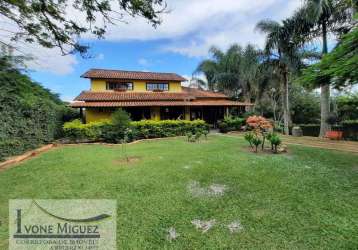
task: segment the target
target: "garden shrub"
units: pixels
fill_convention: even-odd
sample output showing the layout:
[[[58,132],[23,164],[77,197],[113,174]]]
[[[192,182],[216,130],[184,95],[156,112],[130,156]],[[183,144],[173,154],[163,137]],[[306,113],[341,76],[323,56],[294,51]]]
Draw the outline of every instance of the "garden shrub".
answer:
[[[70,122],[65,123],[63,127],[64,134],[66,138],[72,139],[73,141],[80,140],[97,141],[102,139],[105,132],[109,130],[109,129],[112,125],[110,121],[109,120],[105,120],[84,124],[78,119],[75,120]]]
[[[270,141],[271,145],[271,149],[272,149],[274,153],[277,153],[277,148],[282,142],[281,138],[276,134],[270,134],[267,139]]]
[[[201,120],[190,121],[182,120],[164,120],[160,121],[146,120],[130,122],[127,136],[129,141],[132,141],[137,139],[156,138],[176,136],[183,136],[189,133],[196,134],[197,131],[206,131],[201,133],[206,135],[209,130],[208,124]],[[117,143],[124,139],[124,135],[125,127],[120,127],[113,125],[113,121],[107,120],[85,124],[83,124],[78,120],[67,123],[65,123],[64,128],[65,137],[74,141],[78,140],[103,141]]]
[[[186,121],[188,120],[164,120],[160,121],[146,120],[139,121],[133,122],[130,124],[137,130],[137,134],[138,138],[155,138],[175,136],[181,136],[185,135],[189,132],[194,133],[198,130],[202,129],[208,131],[210,126],[202,120]]]
[[[251,148],[254,148],[256,153],[258,152],[258,148],[261,144],[261,148],[263,152],[265,148],[265,141],[268,140],[271,144],[271,148],[272,152],[277,153],[277,147],[282,143],[281,139],[274,131],[273,126],[271,122],[265,118],[261,116],[251,116],[247,118],[246,122],[248,126],[253,130],[248,132],[244,135],[245,140],[249,142]]]
[[[262,141],[262,139],[258,136],[257,135],[253,137],[251,141],[252,143],[255,147],[255,151],[257,154],[258,150],[258,146],[261,145]]]
[[[200,139],[204,134],[204,136],[207,141],[207,136],[209,132],[209,130],[201,128],[198,128],[193,131],[188,131],[186,134],[188,142],[195,142],[200,141]]]
[[[126,136],[126,142],[132,141],[134,136],[133,135],[133,129],[129,129],[131,126],[131,121],[130,116],[126,111],[122,109],[119,109],[113,113],[111,117],[111,121],[104,124],[102,129],[100,129],[101,133],[100,134],[99,140],[102,140],[106,142],[115,143],[120,143]]]
[[[229,116],[231,117],[226,117],[221,121],[218,122],[218,125],[220,132],[225,133],[232,131],[237,131],[241,130],[242,126],[246,125],[245,124],[245,119],[243,118],[235,117]]]
[[[254,137],[255,137],[254,133],[250,132],[247,132],[244,136],[245,140],[249,143],[250,147],[254,148],[253,147],[253,143],[252,142]]]

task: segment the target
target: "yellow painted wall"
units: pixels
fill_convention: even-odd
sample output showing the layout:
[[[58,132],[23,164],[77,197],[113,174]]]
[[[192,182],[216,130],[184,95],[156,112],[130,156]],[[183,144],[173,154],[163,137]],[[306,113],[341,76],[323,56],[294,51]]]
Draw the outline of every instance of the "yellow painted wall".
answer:
[[[91,79],[91,91],[106,91],[106,81],[104,80]],[[145,92],[146,90],[146,81],[133,81],[133,91],[136,92]],[[169,82],[169,92],[180,92],[182,91],[181,84],[180,82]]]
[[[93,108],[87,108],[84,113],[86,119],[86,123],[108,119],[112,119],[111,118],[112,111],[110,110]],[[161,120],[160,113],[160,107],[152,107],[150,108],[151,112],[151,120],[155,120],[157,121]],[[184,119],[186,120],[190,120],[190,107],[185,107],[185,112]]]
[[[106,81],[102,80],[96,80],[92,79],[91,82],[91,91],[105,91],[106,89]]]
[[[170,82],[169,85],[169,91],[172,92],[180,92],[182,91],[181,84],[180,82]]]
[[[110,111],[101,110],[93,108],[87,108],[85,111],[86,123],[88,123],[92,122],[106,119],[110,119],[111,117],[112,112]]]

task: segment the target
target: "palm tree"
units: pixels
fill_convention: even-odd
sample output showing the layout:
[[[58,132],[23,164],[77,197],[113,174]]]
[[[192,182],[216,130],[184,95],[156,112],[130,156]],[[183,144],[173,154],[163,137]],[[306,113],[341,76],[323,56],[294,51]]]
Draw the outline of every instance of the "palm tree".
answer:
[[[216,90],[217,86],[216,87],[215,77],[216,73],[218,70],[218,64],[216,60],[212,60],[208,59],[203,61],[198,65],[198,66],[194,73],[200,73],[199,72],[203,73],[207,81],[206,86],[207,84],[208,89],[213,91]]]
[[[250,103],[253,96],[257,96],[258,92],[258,77],[260,62],[260,57],[261,51],[256,48],[252,44],[248,44],[243,51],[239,70],[240,70],[240,75],[241,85],[243,90],[244,98],[245,102],[249,102]]]
[[[305,0],[305,5],[295,14],[294,19],[296,19],[296,29],[304,36],[309,35],[313,38],[322,36],[322,55],[327,54],[328,52],[328,45],[327,37],[329,32],[344,32],[344,23],[352,17],[347,10],[354,7],[353,2],[345,0]],[[330,81],[319,83],[321,91],[321,118],[320,137],[323,137],[330,128],[330,126],[327,121],[330,111]],[[337,29],[337,24],[339,24],[340,28]]]
[[[256,75],[259,64],[259,52],[253,45],[249,45],[244,49],[240,46],[236,44],[230,46],[228,50],[224,52],[214,46],[210,50],[213,59],[208,59],[201,62],[194,73],[203,73],[207,79],[208,89],[222,91],[233,97],[237,98],[242,95],[245,101],[251,102],[252,98],[255,94]]]
[[[276,70],[281,77],[283,114],[284,122],[284,130],[285,134],[289,135],[289,126],[291,122],[289,99],[289,82],[290,72],[297,68],[298,62],[300,62],[300,58],[298,55],[298,47],[294,41],[293,22],[288,19],[281,23],[271,20],[264,20],[259,22],[256,27],[257,29],[266,34],[265,53],[267,57],[265,63]]]

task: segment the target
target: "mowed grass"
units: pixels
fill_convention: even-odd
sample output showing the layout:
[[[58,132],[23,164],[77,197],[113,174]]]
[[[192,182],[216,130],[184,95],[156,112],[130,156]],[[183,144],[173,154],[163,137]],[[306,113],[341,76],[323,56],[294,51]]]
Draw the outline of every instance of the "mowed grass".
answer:
[[[214,135],[199,143],[187,143],[184,138],[174,138],[155,141],[147,141],[127,146],[127,154],[132,157],[139,157],[138,161],[128,164],[123,163],[123,152],[121,146],[90,145],[66,146],[57,148],[0,173],[0,249],[7,249],[8,241],[8,200],[20,198],[59,199],[116,199],[118,204],[117,219],[117,239],[118,249],[291,249],[358,249],[358,155],[304,147],[289,146],[290,153],[277,155],[251,153],[242,139]],[[189,192],[187,186],[191,181],[198,181],[204,187],[214,183],[226,185],[228,189],[223,196],[213,197],[196,197]],[[215,219],[216,223],[207,233],[203,233],[191,224],[193,219],[206,220]],[[239,219],[244,229],[234,234],[229,232],[227,225]],[[171,242],[167,240],[167,229],[173,226],[179,235],[177,239]]]

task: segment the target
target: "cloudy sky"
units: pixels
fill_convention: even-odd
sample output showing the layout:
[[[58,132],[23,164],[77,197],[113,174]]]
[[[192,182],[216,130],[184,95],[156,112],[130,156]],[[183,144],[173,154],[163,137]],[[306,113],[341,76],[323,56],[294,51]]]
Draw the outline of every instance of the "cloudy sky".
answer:
[[[169,13],[162,15],[162,24],[155,29],[144,20],[140,18],[126,18],[127,23],[120,23],[119,25],[110,27],[105,40],[97,41],[88,38],[84,41],[91,46],[92,59],[83,59],[76,55],[63,56],[55,49],[44,49],[34,45],[28,46],[26,52],[34,55],[37,59],[29,65],[30,69],[29,73],[33,79],[55,92],[60,93],[62,99],[67,101],[72,99],[81,91],[89,88],[88,80],[80,78],[80,75],[90,68],[102,68],[167,72],[175,72],[184,76],[190,76],[200,61],[208,56],[208,49],[214,45],[223,49],[227,48],[230,44],[237,43],[244,45],[251,43],[261,47],[264,41],[264,36],[253,29],[259,20],[270,18],[278,21],[290,16],[297,7],[301,5],[301,0],[167,0]]]

